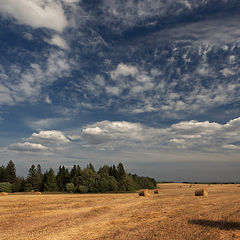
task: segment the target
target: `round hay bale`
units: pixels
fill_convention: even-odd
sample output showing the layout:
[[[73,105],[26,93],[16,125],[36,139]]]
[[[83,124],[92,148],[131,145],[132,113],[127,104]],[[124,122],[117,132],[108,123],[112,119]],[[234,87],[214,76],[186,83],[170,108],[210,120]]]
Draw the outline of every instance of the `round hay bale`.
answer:
[[[208,196],[208,192],[207,189],[199,189],[195,191],[195,196]]]
[[[149,189],[144,189],[140,191],[139,192],[139,196],[150,196],[150,192]]]
[[[154,194],[160,194],[160,189],[154,189]]]
[[[41,195],[43,193],[39,192],[34,192],[35,195]]]
[[[5,192],[0,192],[0,196],[7,196],[9,194]]]

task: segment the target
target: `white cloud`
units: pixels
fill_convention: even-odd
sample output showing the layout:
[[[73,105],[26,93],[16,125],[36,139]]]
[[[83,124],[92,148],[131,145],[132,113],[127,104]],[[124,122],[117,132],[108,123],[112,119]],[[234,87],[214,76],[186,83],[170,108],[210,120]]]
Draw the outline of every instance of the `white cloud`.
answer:
[[[111,0],[104,0],[101,5],[101,8],[103,12],[103,19],[104,23],[112,28],[117,31],[128,28],[132,27],[140,22],[145,21],[149,21],[148,24],[154,24],[153,18],[158,17],[172,16],[176,16],[180,14],[183,10],[189,9],[193,7],[197,7],[203,3],[197,3],[191,4],[186,0],[171,0],[167,1],[159,0],[151,1],[153,0],[139,1],[129,0],[125,1]]]
[[[31,119],[26,121],[27,125],[29,125],[31,128],[41,130],[46,129],[53,128],[53,127],[63,123],[64,122],[68,121],[69,120],[68,118],[58,117],[59,118],[55,117],[57,118],[48,118],[44,119],[36,120]]]
[[[46,42],[52,45],[58,46],[58,47],[63,49],[65,50],[69,49],[69,47],[67,43],[62,37],[58,35],[53,35],[51,39],[44,39]]]
[[[137,67],[120,63],[114,71],[110,72],[111,78],[115,80],[119,78],[120,77],[126,76],[130,76],[134,77],[138,72],[138,71]]]
[[[7,88],[1,84],[0,85],[0,105],[3,104],[11,105],[13,104],[13,100],[11,96],[11,91]]]
[[[60,32],[64,30],[67,25],[67,20],[64,14],[64,10],[60,1],[38,0],[0,0],[0,12],[8,16],[13,16],[18,22],[16,23],[29,25],[35,28],[41,28],[43,27],[55,30]]]
[[[0,95],[3,95],[0,99],[0,104],[4,104],[13,105],[25,101],[33,102],[38,101],[41,96],[42,92],[41,93],[42,88],[52,84],[52,83],[60,78],[69,74],[70,70],[69,60],[66,57],[63,51],[55,51],[57,52],[52,52],[46,60],[46,62],[41,63],[33,63],[27,68],[23,68],[20,64],[19,66],[15,65],[10,66],[10,71],[5,79],[1,80],[4,85],[0,84]],[[4,69],[2,69],[2,70],[5,75]]]
[[[26,31],[23,35],[24,38],[28,40],[29,40],[29,41],[34,39],[32,34],[27,32]]]
[[[62,143],[69,143],[70,141],[69,139],[65,137],[65,135],[60,131],[51,130],[47,131],[41,131],[38,133],[33,133],[30,138],[29,138],[26,140],[36,141],[34,142],[38,141],[48,143],[57,143],[55,144]]]
[[[121,122],[115,122],[105,121],[86,126],[82,131],[81,140],[86,142],[91,145],[101,145],[103,149],[114,149],[123,147],[127,148],[132,147],[136,149],[141,148],[141,149],[170,150],[174,152],[177,149],[184,149],[189,151],[202,152],[224,152],[224,150],[240,150],[240,145],[236,144],[240,141],[240,118],[238,118],[228,122],[225,124],[221,124],[214,122],[204,121],[206,122],[199,122],[194,120],[181,122],[172,125],[166,128],[157,128],[149,127],[139,123]]]
[[[103,122],[98,122],[92,125],[90,125],[86,127],[82,130],[82,138],[86,140],[88,142],[92,144],[99,144],[111,141],[120,141],[124,139],[130,139],[136,141],[142,141],[144,138],[143,130],[141,124],[122,121],[123,122],[119,122],[101,121]]]
[[[45,146],[41,144],[38,144],[27,142],[23,143],[17,143],[9,145],[8,148],[10,150],[19,151],[30,152],[34,152],[45,151],[49,149]]]
[[[49,96],[46,96],[45,98],[45,102],[49,104],[53,103],[52,102]]]
[[[223,68],[225,69],[221,70],[222,74],[226,77],[231,76],[235,74],[232,69],[227,68]]]
[[[63,2],[68,3],[77,3],[83,1],[81,0],[62,0]]]
[[[114,87],[108,86],[104,89],[106,89],[106,92],[112,95],[119,96],[120,92],[121,94],[121,89],[117,88],[119,87]]]
[[[227,144],[222,146],[224,149],[235,150],[240,150],[240,146],[238,146],[231,144]]]

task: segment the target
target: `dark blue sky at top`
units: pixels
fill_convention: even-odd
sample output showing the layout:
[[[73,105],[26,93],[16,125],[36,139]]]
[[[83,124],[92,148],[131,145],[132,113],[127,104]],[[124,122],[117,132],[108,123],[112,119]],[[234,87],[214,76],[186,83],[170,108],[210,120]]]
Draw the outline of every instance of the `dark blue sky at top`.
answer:
[[[30,161],[44,161],[46,168],[50,166],[52,161],[60,155],[58,163],[64,163],[73,157],[85,162],[88,151],[100,156],[101,161],[95,164],[102,164],[106,156],[111,163],[112,155],[126,163],[132,169],[138,169],[145,160],[137,158],[142,145],[146,146],[145,152],[150,154],[150,160],[160,167],[162,160],[183,161],[184,157],[197,153],[193,160],[208,159],[208,153],[212,162],[219,158],[216,154],[221,153],[221,161],[236,161],[240,147],[238,136],[234,135],[239,129],[237,120],[232,124],[231,120],[236,119],[240,116],[240,83],[239,74],[240,32],[238,24],[240,20],[240,2],[236,0],[208,0],[196,1],[192,0],[124,1],[111,0],[93,1],[29,1],[33,4],[28,6],[26,1],[22,1],[22,5],[17,1],[0,0],[0,149],[3,165],[10,157],[19,159],[18,164],[23,170]],[[67,147],[60,144],[56,136],[54,144],[52,139],[39,137],[31,138],[32,134],[40,134],[41,131],[60,131],[66,138]],[[32,9],[40,11],[39,18],[27,12]],[[48,8],[55,14],[46,22]],[[145,167],[147,172],[159,177],[156,172]],[[124,123],[119,128],[115,128],[114,122]],[[211,149],[207,149],[208,141],[213,142]],[[125,150],[132,153],[124,159]],[[194,168],[194,160],[189,166],[189,171]],[[110,146],[109,139],[117,145]],[[68,149],[62,154],[58,149]],[[229,134],[228,139],[224,137],[223,133]],[[191,139],[198,140],[190,145]],[[178,158],[179,150],[183,156]],[[37,155],[44,152],[44,157]],[[170,175],[174,178],[173,170]]]

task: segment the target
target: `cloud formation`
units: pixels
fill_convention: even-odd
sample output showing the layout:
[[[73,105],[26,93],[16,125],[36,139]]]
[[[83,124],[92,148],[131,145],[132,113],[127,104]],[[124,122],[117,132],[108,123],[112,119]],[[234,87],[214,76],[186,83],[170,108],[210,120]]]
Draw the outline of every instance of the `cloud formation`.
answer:
[[[68,44],[66,42],[62,37],[58,35],[53,35],[51,39],[45,39],[45,41],[51,45],[54,45],[59,47],[60,48],[64,50],[68,50],[69,48]]]
[[[118,122],[102,121],[104,122],[99,122],[92,125],[90,125],[86,127],[82,130],[82,137],[92,144],[99,144],[111,141],[117,141],[126,140],[126,138],[130,140],[138,141],[142,141],[144,139],[143,134],[143,130],[141,124],[133,123],[125,122],[127,121]]]
[[[130,145],[135,147],[141,144],[141,148],[156,149],[171,149],[174,151],[178,149],[200,152],[215,152],[229,150],[240,150],[240,134],[238,133],[240,129],[240,118],[235,119],[230,121],[225,124],[221,124],[214,122],[199,122],[195,120],[179,122],[166,128],[158,128],[148,127],[142,124],[125,122],[112,122],[108,121],[98,122],[92,125],[89,125],[82,130],[82,139],[86,141],[89,144],[102,144],[110,147],[111,148],[118,146],[125,146],[127,149]]]
[[[60,131],[52,130],[48,130],[50,131],[41,131],[38,133],[33,133],[30,138],[26,139],[29,140],[37,142],[50,143],[59,144],[66,143],[70,142],[70,140],[66,138],[64,134]]]
[[[41,144],[38,144],[27,142],[23,143],[17,143],[9,145],[8,148],[10,150],[18,151],[23,152],[39,152],[48,150],[49,149],[45,146]]]
[[[42,94],[42,89],[50,85],[54,82],[63,77],[68,75],[70,70],[70,66],[63,51],[57,51],[49,53],[51,54],[46,58],[46,62],[32,63],[28,67],[24,67],[20,65],[13,64],[8,67],[9,71],[7,74],[2,66],[2,75],[5,75],[2,79],[2,83],[0,86],[0,95],[2,95],[2,98],[0,98],[0,104],[14,105],[20,102],[28,101],[33,102],[38,101]]]
[[[48,28],[59,32],[63,31],[67,24],[67,20],[62,6],[61,1],[56,1],[40,0],[42,1],[34,0],[0,0],[0,11],[7,16],[10,16],[15,18],[19,24],[24,24],[29,25],[34,28]]]

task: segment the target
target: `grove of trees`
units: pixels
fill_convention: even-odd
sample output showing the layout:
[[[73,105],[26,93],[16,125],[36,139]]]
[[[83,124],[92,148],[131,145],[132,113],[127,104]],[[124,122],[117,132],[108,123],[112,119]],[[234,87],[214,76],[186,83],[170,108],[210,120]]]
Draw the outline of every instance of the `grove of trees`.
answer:
[[[75,165],[70,169],[64,167],[66,166],[59,166],[58,172],[55,174],[54,170],[51,168],[43,173],[40,164],[31,166],[28,171],[28,176],[25,178],[16,176],[16,171],[15,164],[10,160],[6,167],[4,166],[0,166],[0,192],[28,192],[33,191],[56,192],[84,193],[125,192],[131,192],[143,188],[156,188],[156,183],[155,179],[148,177],[141,177],[134,174],[126,173],[126,172],[122,163],[119,163],[116,167],[115,165],[111,166],[105,165],[97,171],[91,163],[87,165],[87,167],[82,169],[79,165]]]

